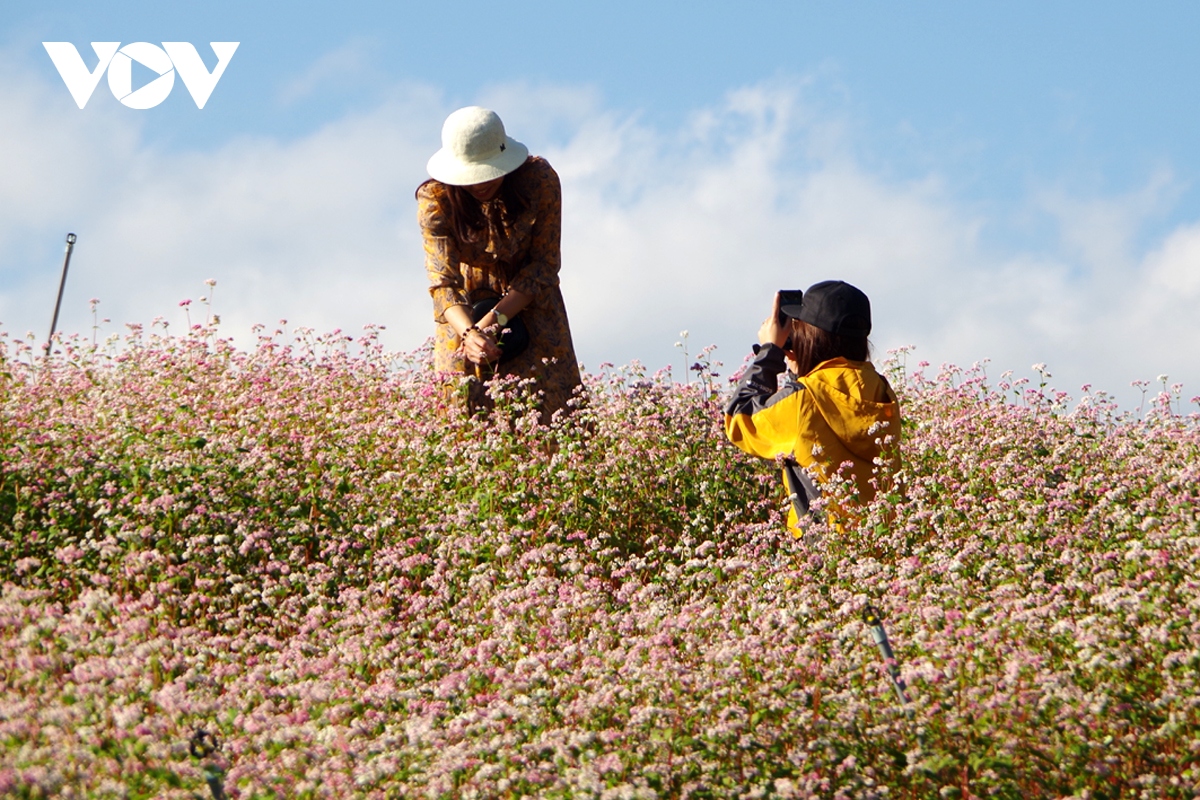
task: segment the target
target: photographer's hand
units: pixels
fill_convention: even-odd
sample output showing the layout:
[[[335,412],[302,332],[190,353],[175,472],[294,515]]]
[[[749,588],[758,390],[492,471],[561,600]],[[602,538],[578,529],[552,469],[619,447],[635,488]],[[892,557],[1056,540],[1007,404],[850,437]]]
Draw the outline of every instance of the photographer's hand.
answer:
[[[790,320],[783,325],[779,324],[780,306],[780,296],[777,292],[774,297],[771,314],[763,321],[758,333],[758,342],[764,345],[770,343],[782,348],[786,343],[791,332]]]

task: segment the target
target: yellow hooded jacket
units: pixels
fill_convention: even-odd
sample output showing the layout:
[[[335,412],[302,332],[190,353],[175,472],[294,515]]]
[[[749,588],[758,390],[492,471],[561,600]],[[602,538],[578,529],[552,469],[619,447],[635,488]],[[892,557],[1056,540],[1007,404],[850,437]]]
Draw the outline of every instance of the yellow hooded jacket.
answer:
[[[808,474],[800,476],[805,489],[804,507],[821,493],[817,484],[828,483],[830,477],[839,473],[853,479],[859,503],[869,502],[877,492],[870,482],[873,477],[883,478],[895,470],[900,418],[899,403],[892,389],[871,363],[837,358],[823,362],[799,380],[787,374],[783,387],[778,387],[778,376],[786,370],[783,350],[771,343],[760,348],[726,407],[725,430],[731,442],[749,454],[767,459],[790,455]],[[800,526],[794,503],[788,517],[788,528],[798,534]],[[838,509],[827,506],[836,517]],[[882,465],[875,462],[883,454]]]

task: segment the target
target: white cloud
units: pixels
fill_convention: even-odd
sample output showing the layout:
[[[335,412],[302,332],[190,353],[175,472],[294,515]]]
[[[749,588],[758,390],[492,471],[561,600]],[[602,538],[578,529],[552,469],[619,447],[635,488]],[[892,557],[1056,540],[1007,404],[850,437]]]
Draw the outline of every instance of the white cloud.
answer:
[[[360,80],[362,76],[375,72],[371,66],[379,49],[378,39],[365,37],[357,37],[322,55],[302,74],[281,88],[279,98],[281,103],[288,105],[307,98],[319,89],[329,87],[344,88],[346,84]]]
[[[958,204],[943,175],[899,183],[871,173],[854,156],[852,124],[806,105],[803,83],[775,82],[734,92],[672,131],[609,110],[594,90],[567,86],[495,86],[477,100],[500,110],[510,133],[550,159],[563,177],[565,199],[563,284],[579,355],[589,367],[638,358],[652,367],[684,364],[674,345],[680,330],[689,329],[691,355],[712,342],[730,372],[747,351],[773,291],[840,276],[865,288],[874,300],[877,349],[916,343],[917,358],[966,364],[990,357],[995,372],[1047,362],[1058,386],[1074,391],[1085,382],[1121,394],[1131,380],[1164,373],[1200,389],[1200,361],[1181,344],[1196,341],[1200,223],[1176,230],[1149,253],[1135,252],[1138,227],[1166,204],[1173,184],[1168,175],[1149,176],[1145,189],[1128,197],[1073,198],[1060,191],[1035,194],[1028,202],[1034,213],[1052,213],[1061,237],[1047,252],[1009,244],[1002,253],[980,244],[980,230],[994,222]],[[27,77],[0,86],[0,273],[0,319],[11,334],[46,327],[52,306],[62,234],[73,228],[80,236],[61,327],[90,330],[86,299],[96,295],[113,328],[161,315],[182,324],[177,301],[201,295],[205,278],[217,278],[215,305],[226,331],[247,344],[251,324],[277,322],[357,333],[366,322],[386,324],[388,346],[415,349],[432,330],[413,197],[449,106],[432,88],[401,87],[371,112],[343,117],[297,140],[234,138],[209,151],[165,152],[142,141],[137,115],[121,109],[79,111],[49,97],[60,89]]]
[[[1059,187],[1046,188],[1035,192],[1033,203],[1058,223],[1063,251],[1083,268],[1096,275],[1124,274],[1135,265],[1136,257],[1132,250],[1137,233],[1145,222],[1157,214],[1161,214],[1178,195],[1178,186],[1169,170],[1161,169],[1148,176],[1144,186],[1125,195],[1078,197]]]
[[[0,143],[9,154],[0,166],[0,243],[17,243],[0,256],[0,318],[9,332],[41,331],[49,322],[59,262],[49,260],[32,271],[11,255],[19,246],[35,252],[30,237],[59,242],[67,228],[79,234],[61,326],[65,331],[91,328],[85,298],[101,298],[100,313],[115,322],[147,322],[158,314],[182,324],[177,301],[205,293],[204,279],[217,278],[215,309],[236,337],[257,322],[272,324],[280,318],[317,328],[356,331],[370,321],[393,327],[395,344],[420,344],[430,319],[411,193],[422,176],[429,129],[445,113],[433,92],[413,90],[365,115],[345,117],[300,140],[236,139],[211,152],[165,153],[141,142],[135,117],[81,112],[51,113],[50,86],[0,95],[0,103],[16,112],[0,121]]]
[[[1143,259],[1126,304],[1130,311],[1113,325],[1121,335],[1135,332],[1133,347],[1126,348],[1123,354],[1147,365],[1143,380],[1158,374],[1169,374],[1174,381],[1183,381],[1189,396],[1200,394],[1200,325],[1197,312],[1200,307],[1200,222],[1179,228],[1161,246]]]
[[[1200,302],[1200,222],[1179,229],[1170,235],[1162,247],[1149,255],[1143,263],[1149,278],[1148,290],[1153,299],[1159,299],[1166,305],[1182,303],[1195,310]]]

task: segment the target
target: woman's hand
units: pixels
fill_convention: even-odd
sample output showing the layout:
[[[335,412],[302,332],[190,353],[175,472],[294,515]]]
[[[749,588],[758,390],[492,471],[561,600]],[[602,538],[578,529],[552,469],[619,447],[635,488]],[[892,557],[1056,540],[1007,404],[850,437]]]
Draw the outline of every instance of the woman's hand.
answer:
[[[494,337],[479,328],[471,327],[461,337],[463,353],[466,359],[474,364],[480,365],[498,361],[501,355],[501,351]]]
[[[474,364],[480,365],[497,361],[501,354],[495,337],[499,332],[489,336],[485,331],[479,329],[473,321],[470,308],[465,305],[455,305],[446,309],[444,315],[447,323],[458,333],[460,342],[459,351],[467,360]]]
[[[758,333],[758,342],[763,345],[770,343],[782,348],[786,343],[791,332],[790,318],[783,324],[779,324],[780,308],[780,296],[777,292],[774,297],[771,315],[763,321]]]

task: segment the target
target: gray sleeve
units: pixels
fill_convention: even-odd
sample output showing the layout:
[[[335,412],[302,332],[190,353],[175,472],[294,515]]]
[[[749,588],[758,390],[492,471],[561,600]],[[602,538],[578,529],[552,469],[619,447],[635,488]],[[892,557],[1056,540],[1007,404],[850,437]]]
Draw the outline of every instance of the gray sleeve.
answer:
[[[727,403],[724,414],[728,417],[744,414],[750,416],[804,388],[802,384],[786,375],[786,364],[783,350],[772,343],[756,347],[756,354]],[[785,374],[784,385],[780,387],[779,375]]]

